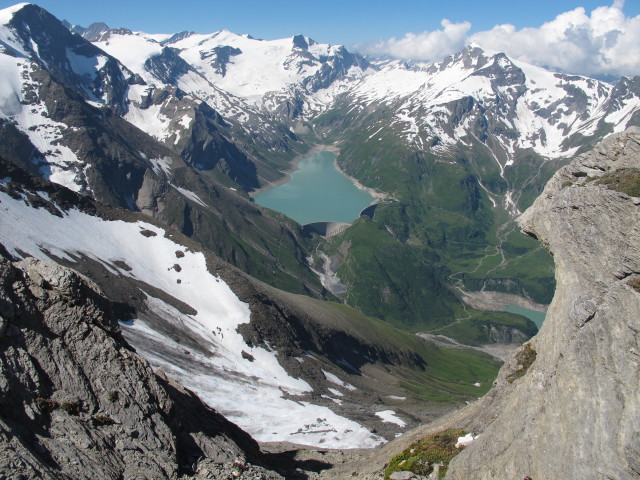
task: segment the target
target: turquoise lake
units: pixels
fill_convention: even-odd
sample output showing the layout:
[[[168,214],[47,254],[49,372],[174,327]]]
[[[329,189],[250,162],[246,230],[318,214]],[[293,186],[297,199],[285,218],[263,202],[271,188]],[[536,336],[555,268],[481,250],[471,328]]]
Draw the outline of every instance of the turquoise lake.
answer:
[[[528,309],[518,306],[512,305],[504,307],[504,311],[511,313],[517,314],[528,318],[534,322],[539,329],[542,325],[545,319],[546,313]]]
[[[371,203],[374,199],[370,194],[356,187],[351,180],[339,172],[334,166],[335,154],[325,151],[304,159],[299,162],[297,171],[292,174],[290,180],[286,183],[257,194],[253,197],[256,203],[260,205],[282,213],[302,224],[318,222],[344,222],[349,223],[358,218],[361,211]]]

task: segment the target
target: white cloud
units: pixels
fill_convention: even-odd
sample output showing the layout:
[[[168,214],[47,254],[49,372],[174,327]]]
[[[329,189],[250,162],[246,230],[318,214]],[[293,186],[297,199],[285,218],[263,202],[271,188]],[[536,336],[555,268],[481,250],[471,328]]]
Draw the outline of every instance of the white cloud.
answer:
[[[594,75],[608,74],[633,76],[640,74],[640,16],[626,17],[623,11],[624,0],[615,0],[612,5],[599,7],[588,13],[581,7],[564,13],[536,28],[524,28],[519,30],[512,24],[497,25],[489,30],[468,34],[472,24],[466,22],[455,24],[442,20],[443,29],[419,34],[407,33],[400,41],[394,38],[369,45],[361,50],[370,53],[384,53],[406,59],[435,61],[459,50],[466,44],[475,43],[484,48],[503,52],[512,57],[522,61],[571,73]]]
[[[418,34],[408,33],[401,39],[392,38],[364,45],[356,45],[356,49],[364,53],[377,54],[387,54],[398,58],[431,61],[437,61],[454,52],[461,50],[465,45],[467,34],[471,27],[471,22],[452,23],[448,19],[441,20],[442,30],[426,31]]]

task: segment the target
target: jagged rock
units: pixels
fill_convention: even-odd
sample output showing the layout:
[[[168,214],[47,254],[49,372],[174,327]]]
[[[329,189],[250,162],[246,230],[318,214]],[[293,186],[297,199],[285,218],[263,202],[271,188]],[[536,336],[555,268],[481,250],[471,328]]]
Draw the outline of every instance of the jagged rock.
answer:
[[[69,269],[29,258],[15,264],[0,256],[0,311],[2,315],[0,345],[0,478],[82,478],[101,479],[124,478],[174,479],[183,474],[197,474],[192,478],[229,478],[228,472],[240,466],[262,478],[276,479],[282,476],[250,463],[259,455],[258,446],[248,435],[201,402],[195,395],[167,379],[154,374],[146,361],[133,352],[121,335],[119,327],[111,312],[111,304],[91,281]],[[222,465],[205,474],[203,465]]]

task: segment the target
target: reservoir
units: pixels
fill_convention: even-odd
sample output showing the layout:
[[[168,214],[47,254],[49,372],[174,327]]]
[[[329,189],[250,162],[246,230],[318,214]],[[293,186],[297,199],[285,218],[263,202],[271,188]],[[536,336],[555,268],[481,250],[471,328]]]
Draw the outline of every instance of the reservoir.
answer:
[[[517,314],[525,317],[533,321],[539,329],[542,325],[544,321],[546,314],[545,312],[536,311],[513,305],[509,305],[504,308],[504,311],[511,313]]]
[[[291,175],[291,179],[286,183],[256,194],[253,198],[257,204],[282,213],[295,220],[302,225],[317,222],[342,222],[349,223],[357,219],[361,211],[375,199],[367,192],[356,187],[349,178],[340,173],[334,166],[335,153],[324,151],[299,161],[298,170]]]

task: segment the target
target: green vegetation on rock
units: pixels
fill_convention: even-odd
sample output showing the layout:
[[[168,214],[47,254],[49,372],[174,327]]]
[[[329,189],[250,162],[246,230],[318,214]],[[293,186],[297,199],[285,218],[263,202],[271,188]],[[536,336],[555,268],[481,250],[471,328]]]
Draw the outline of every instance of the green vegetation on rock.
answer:
[[[634,168],[625,168],[604,173],[596,182],[597,185],[604,185],[608,188],[635,197],[640,197],[640,169]]]
[[[517,367],[516,370],[507,377],[507,381],[511,383],[520,378],[524,376],[535,360],[537,356],[537,352],[532,348],[530,344],[525,344],[523,348],[520,350],[516,356]]]
[[[468,434],[462,429],[453,428],[432,434],[418,441],[413,443],[402,452],[394,456],[385,470],[384,475],[384,480],[389,480],[394,472],[407,471],[423,476],[427,476],[433,473],[436,468],[438,469],[438,478],[444,478],[449,464],[454,457],[464,449],[464,447],[456,448],[457,439]]]

